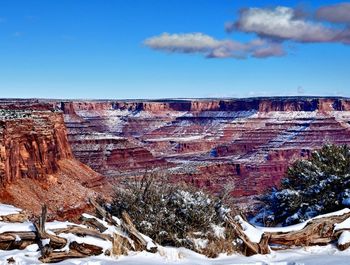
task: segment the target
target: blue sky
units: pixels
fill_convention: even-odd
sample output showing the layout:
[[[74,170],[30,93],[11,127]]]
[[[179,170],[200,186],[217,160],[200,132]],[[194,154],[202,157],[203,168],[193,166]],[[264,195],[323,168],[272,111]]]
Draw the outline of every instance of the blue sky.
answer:
[[[111,0],[22,0],[0,0],[0,97],[81,98],[144,98],[239,97],[287,95],[331,95],[350,96],[350,47],[348,39],[333,41],[314,39],[304,39],[305,33],[285,36],[267,25],[252,28],[242,23],[232,30],[224,30],[227,25],[244,19],[241,9],[252,10],[276,12],[276,6],[281,5],[281,1],[183,0],[135,0],[131,1]],[[334,30],[348,28],[349,21],[337,21],[336,25],[328,15],[333,9],[324,15],[321,22],[312,15],[321,7],[315,3],[288,1],[283,1],[283,6],[296,10],[302,9],[309,15],[299,19],[313,23],[319,23]],[[247,53],[247,45],[257,39],[265,41],[262,48],[274,47],[273,54],[262,58],[255,56],[260,46],[255,47]],[[215,43],[200,48],[191,46],[193,37],[198,42],[198,32]],[[211,56],[224,46],[225,53],[233,42],[245,44],[239,51],[239,55],[230,47],[223,57]],[[336,1],[322,1],[322,6],[328,7],[340,3]],[[244,13],[247,19],[252,19],[252,13]],[[178,44],[172,42],[175,37]]]

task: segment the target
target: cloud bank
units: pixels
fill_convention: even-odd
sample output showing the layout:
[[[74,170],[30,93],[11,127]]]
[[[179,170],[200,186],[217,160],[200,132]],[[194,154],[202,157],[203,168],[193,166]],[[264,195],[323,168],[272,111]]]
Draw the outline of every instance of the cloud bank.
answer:
[[[230,32],[236,30],[249,33],[254,33],[263,38],[268,38],[277,39],[283,41],[288,40],[298,42],[311,42],[315,43],[320,42],[338,42],[347,44],[350,43],[349,30],[347,27],[343,28],[332,26],[327,26],[323,23],[316,21],[307,20],[303,17],[299,17],[296,10],[288,7],[279,6],[272,9],[256,8],[249,8],[241,11],[238,21],[227,25],[226,30]],[[326,15],[328,15],[327,20],[334,18],[329,15],[335,15],[336,11],[342,7],[339,6],[321,7],[317,12],[317,14],[321,12],[323,14],[323,19],[326,19]],[[338,21],[343,21],[346,17],[340,17]],[[347,13],[350,17],[350,9],[344,13]],[[322,16],[318,15],[321,19]]]
[[[284,42],[288,41],[299,43],[341,43],[346,45],[350,45],[350,3],[341,3],[333,5],[325,6],[318,8],[310,18],[302,15],[301,11],[289,7],[279,6],[272,8],[246,8],[241,10],[237,20],[225,24],[225,28],[228,33],[235,31],[253,34],[257,37],[250,42],[241,42],[229,39],[221,40],[216,39],[203,33],[188,33],[174,34],[164,33],[160,35],[151,37],[145,40],[144,44],[150,48],[156,50],[171,53],[201,54],[207,58],[231,58],[242,59],[250,57],[260,58],[277,57],[286,55],[287,53],[284,48]]]

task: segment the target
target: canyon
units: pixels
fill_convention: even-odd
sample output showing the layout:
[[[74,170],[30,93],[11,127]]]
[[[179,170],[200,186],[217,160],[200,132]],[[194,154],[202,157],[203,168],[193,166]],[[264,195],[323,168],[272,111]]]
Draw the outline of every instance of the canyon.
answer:
[[[1,196],[15,198],[15,193],[21,189],[28,190],[34,181],[58,194],[60,178],[65,181],[74,181],[75,189],[82,189],[80,203],[89,192],[94,194],[107,189],[111,184],[141,176],[146,172],[155,172],[173,182],[184,181],[217,193],[225,189],[230,189],[231,194],[237,198],[257,195],[278,184],[290,164],[297,159],[307,158],[313,150],[325,144],[350,144],[350,99],[337,97],[278,97],[272,98],[222,99],[175,99],[153,100],[104,100],[4,99],[0,100],[1,118],[0,125],[0,145],[1,157],[0,164],[1,184],[7,187]],[[69,185],[65,185],[69,194]],[[39,194],[48,194],[44,191]]]
[[[172,181],[184,181],[219,192],[228,184],[233,183],[232,196],[246,196],[259,194],[268,188],[277,185],[290,164],[297,159],[308,157],[313,150],[325,144],[350,144],[350,100],[345,98],[333,98],[293,97],[291,98],[271,98],[179,100],[137,101],[77,101],[55,102],[56,106],[63,112],[73,153],[79,160],[87,164],[100,173],[113,178],[131,177],[147,170],[155,170],[171,177]]]

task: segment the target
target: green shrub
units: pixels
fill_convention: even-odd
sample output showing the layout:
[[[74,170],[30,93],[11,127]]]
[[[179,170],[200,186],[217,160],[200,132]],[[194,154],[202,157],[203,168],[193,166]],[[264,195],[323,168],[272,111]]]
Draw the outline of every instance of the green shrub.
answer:
[[[266,224],[275,224],[280,223],[287,225],[298,223],[320,214],[335,211],[350,206],[350,148],[346,145],[341,146],[331,145],[326,145],[321,149],[313,152],[310,159],[296,161],[288,170],[284,179],[282,180],[280,188],[275,188],[265,194],[261,199],[265,204],[258,217],[259,221]]]

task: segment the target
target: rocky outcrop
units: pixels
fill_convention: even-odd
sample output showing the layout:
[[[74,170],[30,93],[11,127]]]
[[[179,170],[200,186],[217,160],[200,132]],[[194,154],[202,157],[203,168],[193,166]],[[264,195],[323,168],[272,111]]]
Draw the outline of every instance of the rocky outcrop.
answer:
[[[15,104],[11,102],[5,102],[1,105],[0,114],[0,201],[14,204],[24,208],[33,213],[39,212],[42,204],[46,203],[54,215],[64,209],[68,211],[74,209],[85,208],[87,204],[86,198],[97,196],[97,192],[109,187],[103,176],[95,172],[90,168],[75,159],[68,141],[66,128],[62,112],[55,110],[51,105],[32,102],[19,102]]]
[[[46,177],[46,175],[55,173],[58,169],[57,162],[61,159],[69,159],[73,157],[71,149],[68,142],[65,124],[61,113],[54,113],[49,110],[45,111],[38,111],[26,110],[22,111],[6,110],[2,110],[0,125],[1,130],[0,135],[0,169],[1,175],[0,179],[2,184],[10,183],[22,178],[31,178],[40,180]]]

